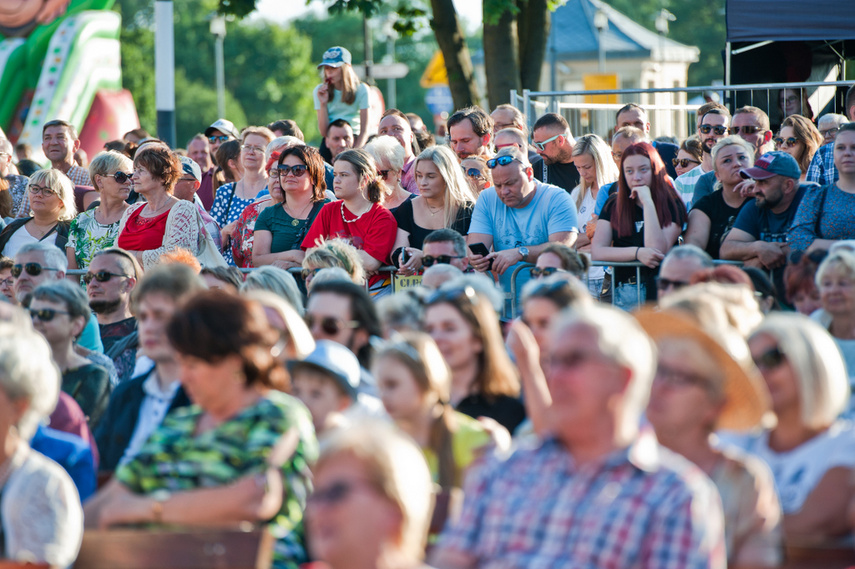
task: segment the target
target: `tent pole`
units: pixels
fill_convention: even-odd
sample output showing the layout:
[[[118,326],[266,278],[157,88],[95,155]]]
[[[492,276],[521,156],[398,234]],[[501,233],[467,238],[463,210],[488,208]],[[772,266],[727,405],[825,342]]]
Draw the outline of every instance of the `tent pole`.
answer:
[[[731,84],[731,42],[727,41],[725,49],[725,85],[729,87]],[[728,90],[725,95],[725,99],[726,103],[729,103],[731,98],[731,94]]]

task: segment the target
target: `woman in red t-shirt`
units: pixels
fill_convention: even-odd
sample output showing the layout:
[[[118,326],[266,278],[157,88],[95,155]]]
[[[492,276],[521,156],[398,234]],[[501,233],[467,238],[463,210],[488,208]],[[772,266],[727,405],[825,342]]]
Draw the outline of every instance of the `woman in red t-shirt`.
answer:
[[[193,202],[178,199],[172,195],[174,187],[183,170],[178,156],[165,146],[155,143],[144,146],[135,156],[132,180],[134,190],[147,200],[133,205],[125,211],[119,226],[118,246],[130,252],[147,269],[156,264],[163,253],[179,248],[187,249],[195,255],[199,253],[200,233],[200,217]]]
[[[380,274],[375,271],[388,263],[397,232],[397,224],[391,212],[381,205],[385,194],[385,187],[377,172],[374,160],[368,153],[360,149],[346,150],[337,156],[334,163],[334,192],[339,201],[327,204],[322,208],[302,243],[303,250],[316,246],[320,240],[338,237],[345,238],[358,250],[365,270],[369,275],[369,291],[375,295],[387,290],[391,281],[388,273]]]

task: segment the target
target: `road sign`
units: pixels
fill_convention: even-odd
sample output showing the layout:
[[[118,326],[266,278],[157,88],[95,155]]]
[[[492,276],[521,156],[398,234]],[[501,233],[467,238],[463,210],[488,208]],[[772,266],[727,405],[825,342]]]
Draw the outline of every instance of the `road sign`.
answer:
[[[420,80],[420,86],[423,88],[429,88],[443,85],[447,86],[449,83],[447,71],[441,50],[437,50],[425,70]]]
[[[433,115],[439,115],[443,113],[449,113],[454,110],[454,104],[450,89],[447,85],[431,87],[427,92],[425,98],[426,104]]]
[[[371,69],[372,79],[397,79],[405,77],[408,73],[409,69],[407,65],[403,63],[393,63],[389,64],[372,64]],[[365,64],[352,66],[360,80],[364,80],[365,76]]]

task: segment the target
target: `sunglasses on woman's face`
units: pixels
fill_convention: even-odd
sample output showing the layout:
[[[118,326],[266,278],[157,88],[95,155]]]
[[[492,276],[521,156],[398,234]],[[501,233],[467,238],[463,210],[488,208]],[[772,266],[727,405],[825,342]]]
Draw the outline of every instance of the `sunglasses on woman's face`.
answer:
[[[481,179],[485,177],[484,175],[479,169],[475,168],[470,168],[465,170],[465,174],[470,178],[479,179]]]
[[[428,256],[430,255],[422,257],[422,263],[424,267],[430,267],[437,263],[442,264],[450,264],[453,259],[458,259],[465,258],[462,256],[440,255],[436,256]]]
[[[290,166],[282,164],[278,166],[279,177],[286,177],[289,173],[296,178],[302,177],[307,171],[307,165],[296,165]]]
[[[679,167],[686,168],[691,164],[698,165],[702,162],[692,159],[684,158],[683,159],[673,158],[672,163],[675,168]]]
[[[29,311],[32,319],[37,319],[44,322],[48,322],[53,320],[57,314],[62,314],[66,315],[70,314],[69,312],[52,309],[30,309]]]
[[[129,275],[113,273],[106,271],[100,271],[93,273],[88,271],[82,278],[87,285],[90,284],[93,279],[97,281],[102,283],[107,282],[113,277],[129,277]]]
[[[36,276],[40,275],[42,271],[58,271],[59,269],[43,267],[38,263],[34,263],[19,264],[13,265],[11,269],[12,275],[17,279],[24,271],[31,276]]]
[[[120,171],[116,171],[112,176],[115,181],[120,184],[124,184],[131,179],[132,175],[131,173],[127,173]]]
[[[775,137],[774,140],[776,146],[782,148],[793,147],[800,141],[794,137],[790,137],[786,139],[779,137]]]
[[[773,370],[782,364],[786,360],[786,356],[777,346],[768,350],[754,359],[756,366],[762,370]]]
[[[359,326],[358,321],[346,321],[330,316],[318,316],[308,313],[304,317],[306,324],[310,331],[314,329],[316,323],[324,333],[331,336],[337,335],[342,330],[346,328],[355,328]]]

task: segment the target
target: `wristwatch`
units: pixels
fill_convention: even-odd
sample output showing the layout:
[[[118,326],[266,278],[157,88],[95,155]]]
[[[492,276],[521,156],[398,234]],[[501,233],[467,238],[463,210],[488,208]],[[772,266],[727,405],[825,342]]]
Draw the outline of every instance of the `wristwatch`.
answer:
[[[522,262],[526,261],[530,253],[528,248],[524,246],[522,246],[518,248],[518,252],[521,254],[522,258]]]

